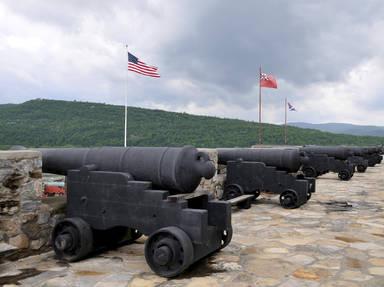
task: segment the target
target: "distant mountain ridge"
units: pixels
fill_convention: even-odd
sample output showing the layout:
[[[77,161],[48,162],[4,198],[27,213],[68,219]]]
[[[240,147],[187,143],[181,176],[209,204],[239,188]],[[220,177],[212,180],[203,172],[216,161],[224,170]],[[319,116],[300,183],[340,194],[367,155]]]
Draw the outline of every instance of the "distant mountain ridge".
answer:
[[[384,126],[362,125],[357,125],[346,123],[326,123],[316,124],[300,122],[292,122],[288,125],[301,128],[321,130],[320,131],[335,133],[340,134],[346,134],[362,136],[375,136],[384,137]]]

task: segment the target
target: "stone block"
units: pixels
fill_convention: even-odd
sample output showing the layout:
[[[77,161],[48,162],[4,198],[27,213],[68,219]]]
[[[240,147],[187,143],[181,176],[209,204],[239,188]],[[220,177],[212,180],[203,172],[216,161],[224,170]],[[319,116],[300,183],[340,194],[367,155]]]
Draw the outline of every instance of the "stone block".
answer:
[[[21,204],[20,209],[21,207],[21,212],[37,212],[41,204],[42,203],[38,200],[24,200],[26,201],[22,201]]]
[[[48,240],[47,238],[38,238],[40,239],[32,240],[30,243],[30,249],[34,250],[38,250],[46,244]]]
[[[47,224],[49,221],[50,216],[51,218],[51,211],[49,207],[49,206],[43,204],[40,208],[37,215],[38,217],[37,223],[41,225],[42,224]]]
[[[7,160],[11,160],[18,161],[28,159],[37,159],[41,158],[41,154],[39,151],[31,150],[10,150],[6,151],[0,151],[0,161]]]
[[[42,195],[42,185],[41,181],[39,181],[33,180],[35,181],[30,181],[23,184],[19,189],[19,193],[21,201],[33,200],[34,201],[40,201],[40,199]]]
[[[20,233],[20,234],[16,236],[9,239],[9,244],[21,249],[28,248],[29,246],[29,240],[27,236],[23,233]]]

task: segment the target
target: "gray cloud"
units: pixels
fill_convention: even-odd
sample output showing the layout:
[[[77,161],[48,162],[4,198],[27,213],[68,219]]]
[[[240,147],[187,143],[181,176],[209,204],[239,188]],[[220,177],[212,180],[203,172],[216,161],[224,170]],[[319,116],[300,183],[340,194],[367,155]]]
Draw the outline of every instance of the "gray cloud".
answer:
[[[123,104],[126,61],[123,46],[128,43],[132,51],[149,63],[160,66],[161,79],[147,79],[130,74],[128,82],[129,104],[134,105],[255,120],[257,116],[258,68],[261,64],[264,71],[274,74],[278,78],[279,90],[264,90],[266,110],[265,119],[274,122],[281,122],[283,109],[282,102],[285,95],[294,103],[301,112],[290,115],[293,119],[312,122],[339,120],[366,123],[373,121],[377,124],[384,124],[378,117],[383,108],[381,93],[384,87],[380,80],[380,76],[384,75],[383,53],[384,41],[380,35],[384,26],[384,6],[380,0],[352,1],[277,0],[265,1],[170,1],[164,2],[152,0],[144,1],[47,1],[31,0],[21,2],[6,0],[0,4],[0,103],[19,102],[36,97],[47,98],[87,100]],[[347,98],[349,111],[342,108]],[[379,78],[370,79],[370,73],[375,73]]]
[[[384,11],[380,1],[368,1],[369,5],[362,5],[360,1],[241,1],[241,4],[230,1],[218,3],[212,10],[195,21],[194,25],[190,31],[185,31],[184,38],[176,44],[172,43],[164,49],[163,54],[170,59],[182,59],[183,61],[170,61],[175,65],[173,70],[188,69],[188,75],[231,87],[236,90],[247,89],[253,85],[260,63],[268,70],[275,73],[279,76],[294,83],[305,84],[315,81],[337,81],[351,68],[366,57],[370,57],[374,51],[370,51],[370,47],[361,40],[366,38],[370,24],[381,17]]]

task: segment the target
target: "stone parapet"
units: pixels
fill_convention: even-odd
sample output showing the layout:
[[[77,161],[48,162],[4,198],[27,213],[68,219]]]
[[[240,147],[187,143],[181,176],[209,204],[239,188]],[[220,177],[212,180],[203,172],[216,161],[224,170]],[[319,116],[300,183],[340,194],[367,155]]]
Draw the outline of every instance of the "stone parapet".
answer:
[[[55,221],[60,215],[55,214],[54,210],[50,205],[43,203],[42,198],[43,193],[42,176],[42,164],[40,151],[21,150],[19,151],[0,151],[0,243],[3,242],[19,248],[39,249],[49,243],[51,228]]]
[[[198,189],[207,192],[212,195],[216,198],[221,198],[223,190],[223,186],[225,178],[225,175],[220,173],[219,170],[218,159],[218,153],[216,149],[199,148],[198,150],[207,153],[214,164],[216,169],[216,172],[213,178],[206,180],[208,179],[202,179]]]

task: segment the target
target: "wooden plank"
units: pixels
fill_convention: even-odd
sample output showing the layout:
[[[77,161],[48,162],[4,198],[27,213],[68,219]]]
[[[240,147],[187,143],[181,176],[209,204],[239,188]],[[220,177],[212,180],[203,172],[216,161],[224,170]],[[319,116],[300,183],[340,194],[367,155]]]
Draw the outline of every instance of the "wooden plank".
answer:
[[[232,205],[236,205],[241,202],[248,200],[250,200],[255,196],[253,195],[245,194],[247,195],[242,195],[238,197],[228,200],[228,202],[232,203],[230,204]]]

